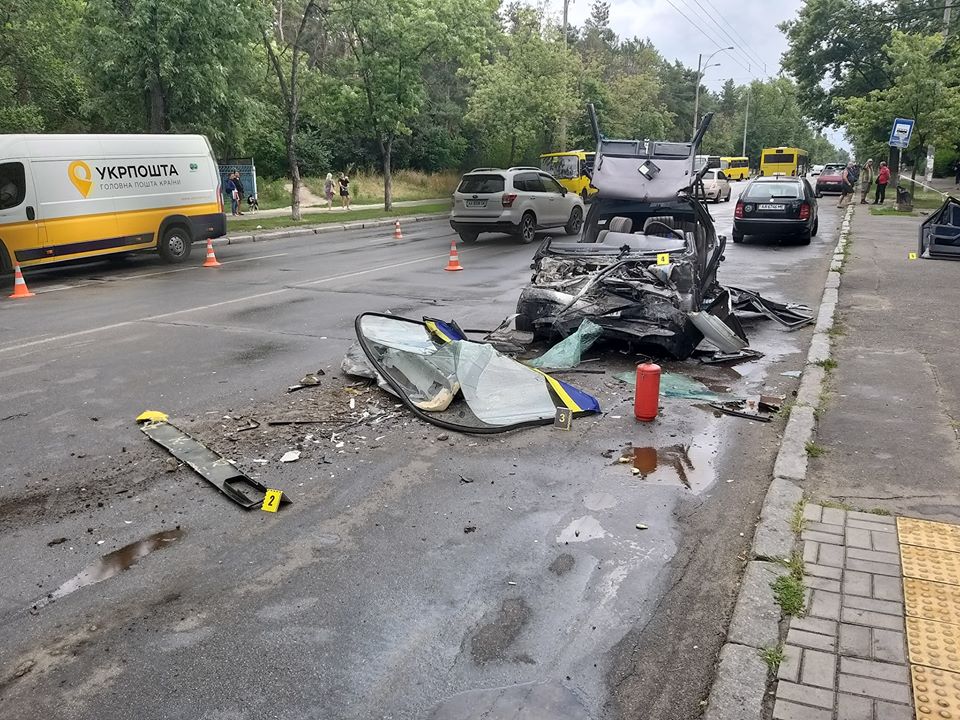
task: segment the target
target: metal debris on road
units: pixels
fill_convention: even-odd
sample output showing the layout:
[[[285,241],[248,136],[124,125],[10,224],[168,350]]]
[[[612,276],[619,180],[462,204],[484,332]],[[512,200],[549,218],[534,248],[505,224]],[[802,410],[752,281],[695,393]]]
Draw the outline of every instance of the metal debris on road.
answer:
[[[280,458],[280,462],[285,463],[295,462],[300,459],[301,455],[301,451],[297,450],[292,450],[287,452]]]
[[[188,465],[206,480],[233,501],[245,509],[249,510],[262,504],[267,488],[238,469],[232,462],[213,451],[175,426],[165,421],[144,421],[139,422],[141,431],[152,440],[166,449],[175,457]],[[290,503],[285,492],[281,503]]]
[[[709,406],[721,412],[732,416],[764,422],[770,422],[774,414],[762,408],[758,397],[753,398],[737,400],[719,403],[710,403]]]
[[[287,387],[287,392],[289,393],[309,387],[319,386],[321,383],[320,376],[325,375],[324,371],[321,369],[314,373],[307,374],[303,377],[298,384]]]

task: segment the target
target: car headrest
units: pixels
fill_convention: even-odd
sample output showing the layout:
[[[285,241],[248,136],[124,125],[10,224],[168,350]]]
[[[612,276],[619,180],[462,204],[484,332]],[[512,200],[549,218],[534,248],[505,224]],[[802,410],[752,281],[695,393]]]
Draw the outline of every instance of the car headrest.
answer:
[[[627,217],[615,216],[608,221],[608,230],[617,233],[632,233],[633,220]]]
[[[643,228],[645,234],[651,224],[657,222],[667,226],[672,229],[676,227],[675,221],[672,216],[652,216],[645,220]]]

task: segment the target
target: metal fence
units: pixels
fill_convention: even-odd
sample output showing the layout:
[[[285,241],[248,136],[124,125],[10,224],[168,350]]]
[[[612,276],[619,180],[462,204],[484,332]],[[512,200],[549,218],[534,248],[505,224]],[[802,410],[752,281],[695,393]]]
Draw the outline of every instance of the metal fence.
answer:
[[[225,195],[226,191],[228,175],[234,172],[239,172],[245,195],[250,195],[257,196],[257,185],[255,164],[253,158],[227,158],[218,160],[218,164],[221,186]],[[240,199],[245,202],[245,197]]]

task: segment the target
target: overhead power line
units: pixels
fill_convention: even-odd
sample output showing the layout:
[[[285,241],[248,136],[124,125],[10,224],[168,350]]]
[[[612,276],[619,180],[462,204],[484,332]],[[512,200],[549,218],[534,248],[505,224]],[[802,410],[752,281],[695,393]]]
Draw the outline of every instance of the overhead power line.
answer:
[[[753,49],[732,24],[713,5],[710,0],[704,0],[708,8],[712,11],[713,15],[719,18],[734,34],[739,42],[733,43],[744,50],[744,55],[749,58],[752,54],[753,59],[766,71],[766,63]],[[697,0],[697,4],[700,5],[699,0]],[[705,12],[710,12],[705,9]]]
[[[667,2],[690,23],[715,44],[717,48],[723,48],[725,43],[718,40],[706,32],[706,28],[698,23],[690,19],[688,15],[684,13],[670,0]],[[750,67],[739,60],[736,55],[729,55],[728,57],[739,65],[748,72],[753,72]],[[690,13],[696,14],[696,10],[685,0],[679,0]],[[716,30],[710,27],[711,33],[716,33]],[[735,48],[736,43],[733,43]]]

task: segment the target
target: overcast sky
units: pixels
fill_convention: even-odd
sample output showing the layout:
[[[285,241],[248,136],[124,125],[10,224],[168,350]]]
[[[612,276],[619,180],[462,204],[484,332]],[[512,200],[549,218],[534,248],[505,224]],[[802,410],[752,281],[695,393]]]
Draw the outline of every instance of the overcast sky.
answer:
[[[697,68],[699,53],[705,58],[719,48],[734,46],[736,50],[717,52],[704,74],[704,85],[717,91],[726,79],[731,78],[738,84],[744,84],[750,80],[776,76],[780,71],[780,57],[786,48],[786,39],[777,26],[780,22],[795,17],[804,0],[610,0],[610,26],[622,38],[648,38],[668,61],[679,60],[688,67]],[[570,0],[569,17],[572,24],[582,26],[590,13],[592,0]],[[559,19],[562,15],[562,0],[546,0],[547,11]],[[850,146],[842,134],[828,129],[826,134],[834,143],[846,147]]]
[[[676,59],[691,67],[697,67],[698,52],[706,56],[721,47],[736,46],[735,52],[718,52],[710,64],[720,63],[720,67],[710,67],[704,76],[704,84],[713,89],[719,88],[725,79],[732,77],[739,85],[751,79],[775,75],[779,72],[780,55],[786,48],[785,38],[777,27],[778,23],[794,17],[803,0],[658,0],[611,0],[610,25],[619,36],[648,38],[669,61]],[[571,0],[569,13],[571,24],[582,25],[590,13],[592,0]],[[562,0],[549,0],[549,11],[559,18],[562,12]]]

